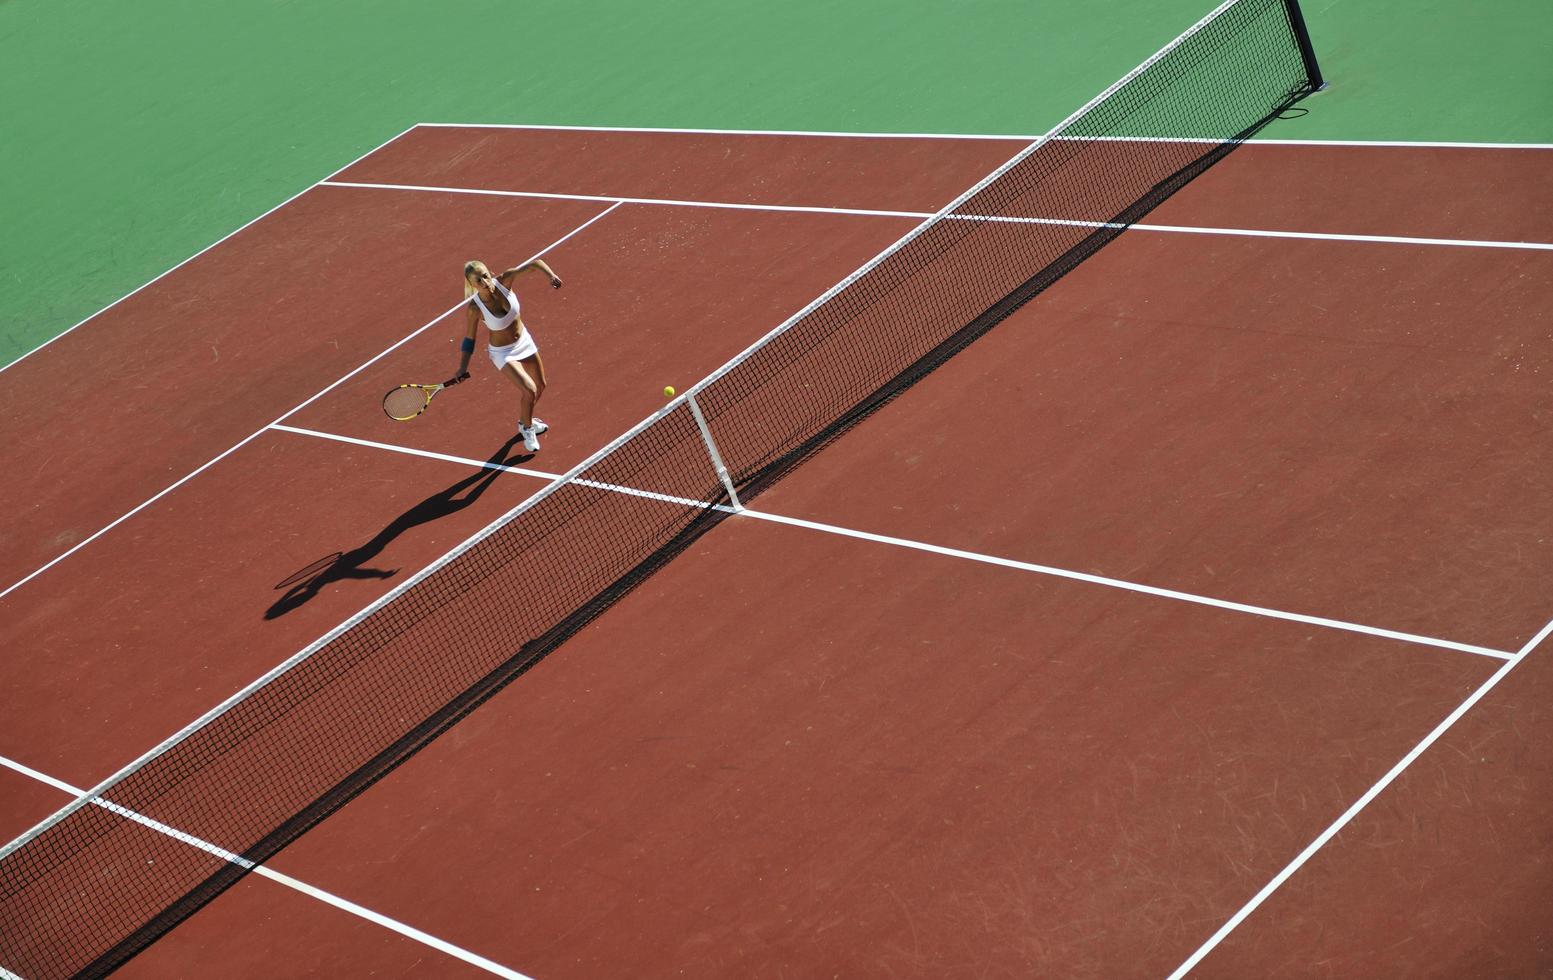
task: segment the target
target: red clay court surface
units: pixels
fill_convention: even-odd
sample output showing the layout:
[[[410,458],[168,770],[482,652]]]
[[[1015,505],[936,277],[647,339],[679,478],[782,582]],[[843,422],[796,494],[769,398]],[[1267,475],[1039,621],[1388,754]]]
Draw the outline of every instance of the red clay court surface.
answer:
[[[1553,892],[1548,649],[1553,532],[1549,319],[1553,270],[1553,243],[1553,151],[1254,145],[1243,147],[1042,296],[756,500],[754,510],[827,527],[733,517],[434,744],[269,862],[270,867],[528,976],[1168,976],[1497,672],[1516,667],[1194,966],[1199,976],[1528,976],[1553,970],[1545,907]],[[321,185],[11,367],[3,455],[13,504],[0,536],[1,757],[73,786],[92,786],[491,521],[659,406],[664,383],[689,387],[1004,161],[1025,141],[422,127],[337,174],[333,182],[520,192],[532,197]],[[451,955],[262,877],[249,876],[130,963],[124,975],[490,975]],[[554,427],[535,459],[511,451],[514,397],[477,352],[474,377],[407,426],[384,420],[377,399],[391,384],[444,377],[456,361],[458,265],[474,256],[505,267],[543,251],[567,286],[519,289],[554,383],[541,408]],[[64,791],[0,768],[0,838],[14,837],[68,801]],[[277,583],[321,556],[362,548],[360,571],[277,615]],[[1453,239],[1465,245],[1321,238],[1318,234]]]

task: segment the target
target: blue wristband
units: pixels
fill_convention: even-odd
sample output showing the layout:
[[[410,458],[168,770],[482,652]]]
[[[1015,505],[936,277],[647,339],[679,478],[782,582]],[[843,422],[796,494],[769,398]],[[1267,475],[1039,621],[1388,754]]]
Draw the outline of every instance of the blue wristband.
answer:
[[[474,340],[467,337],[462,340],[460,348],[462,353],[472,353],[475,347]]]

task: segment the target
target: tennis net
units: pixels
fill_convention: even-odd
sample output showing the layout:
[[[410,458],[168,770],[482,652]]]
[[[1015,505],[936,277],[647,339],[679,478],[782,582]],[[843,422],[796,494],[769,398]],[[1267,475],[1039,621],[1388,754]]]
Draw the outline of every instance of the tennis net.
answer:
[[[1229,0],[1040,139],[729,363],[449,554],[0,851],[0,971],[33,978],[104,974],[121,964],[473,710],[746,501],[1045,289],[1322,82],[1294,0]],[[508,600],[509,585],[528,568],[544,574],[526,576],[522,602]]]

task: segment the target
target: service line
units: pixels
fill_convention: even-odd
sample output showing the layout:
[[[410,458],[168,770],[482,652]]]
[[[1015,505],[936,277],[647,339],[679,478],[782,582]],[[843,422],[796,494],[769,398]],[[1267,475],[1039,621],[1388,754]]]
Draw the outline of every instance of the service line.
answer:
[[[1512,660],[1513,654],[1481,646],[1329,618],[1297,613],[1122,580],[1068,569],[985,554],[782,515],[767,511],[717,505],[717,509],[735,515],[839,536],[1039,574],[1231,611],[1455,651],[1502,660]],[[276,423],[272,428],[284,432],[443,461],[509,472],[552,482],[561,478],[560,474],[466,458]],[[708,507],[703,501],[680,498],[641,489],[577,479],[576,484],[685,506]]]

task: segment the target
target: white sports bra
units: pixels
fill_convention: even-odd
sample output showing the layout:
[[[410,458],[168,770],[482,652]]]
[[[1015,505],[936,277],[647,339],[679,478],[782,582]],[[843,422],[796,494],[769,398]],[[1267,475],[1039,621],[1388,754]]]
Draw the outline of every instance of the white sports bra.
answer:
[[[518,317],[520,305],[516,295],[499,281],[495,284],[507,301],[509,309],[504,316],[498,317],[487,308],[481,299],[478,292],[472,293],[472,298],[482,313],[486,324],[490,331],[497,332],[506,329],[512,325]]]

